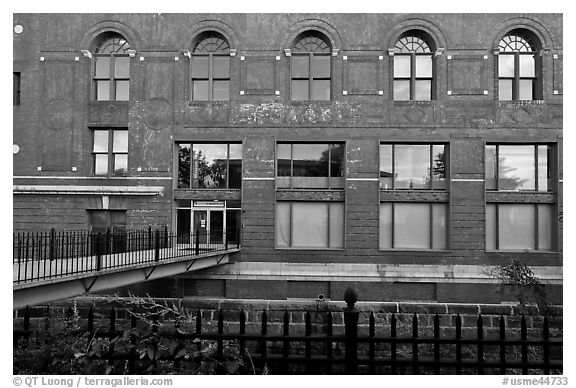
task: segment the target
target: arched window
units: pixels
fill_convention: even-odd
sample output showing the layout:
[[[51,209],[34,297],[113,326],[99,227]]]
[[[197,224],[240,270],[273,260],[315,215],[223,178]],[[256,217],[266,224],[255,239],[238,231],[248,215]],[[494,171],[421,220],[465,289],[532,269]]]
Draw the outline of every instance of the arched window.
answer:
[[[331,96],[331,55],[332,49],[327,38],[320,33],[311,31],[300,35],[296,40],[292,48],[291,63],[291,100],[330,100]]]
[[[498,92],[499,100],[531,100],[538,99],[540,94],[537,82],[540,65],[540,57],[536,54],[540,49],[540,45],[537,38],[531,32],[521,29],[517,29],[510,32],[499,41],[498,70]]]
[[[432,39],[425,33],[418,31],[409,31],[401,35],[394,48],[394,100],[429,100],[433,99],[434,89],[434,48]]]
[[[192,50],[191,63],[192,93],[192,99],[196,101],[224,101],[229,100],[230,80],[230,48],[228,42],[221,34],[214,32],[208,32],[201,35]]]
[[[94,92],[93,97],[99,101],[125,101],[129,100],[130,59],[128,52],[130,47],[128,42],[121,34],[110,32],[101,35],[95,46],[93,78]]]

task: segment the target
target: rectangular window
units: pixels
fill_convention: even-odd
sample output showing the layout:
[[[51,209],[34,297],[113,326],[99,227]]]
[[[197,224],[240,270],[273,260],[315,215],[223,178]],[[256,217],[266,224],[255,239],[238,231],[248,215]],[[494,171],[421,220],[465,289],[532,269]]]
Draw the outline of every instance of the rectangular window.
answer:
[[[533,100],[537,98],[537,69],[539,66],[539,59],[535,54],[527,52],[501,52],[498,56],[498,88],[499,100],[505,101],[516,100]]]
[[[225,101],[229,100],[230,79],[230,58],[228,54],[224,55],[214,54],[194,54],[191,59],[192,97],[193,101]]]
[[[291,57],[291,99],[296,101],[301,100],[330,100],[331,94],[331,58],[329,54],[310,53],[306,54],[293,54]]]
[[[128,131],[120,129],[98,129],[93,131],[93,147],[94,169],[94,174],[103,176],[122,175],[126,174],[128,166]]]
[[[20,105],[21,87],[21,73],[19,72],[13,72],[13,105],[15,106]]]
[[[511,191],[540,191],[542,192],[551,191],[551,146],[547,145],[492,145],[488,144],[485,149],[485,166],[486,190]]]
[[[521,250],[551,251],[554,249],[553,238],[553,206],[549,204],[510,204],[498,203],[500,204],[489,203],[486,207],[486,250],[516,251]]]
[[[446,180],[447,173],[446,156],[447,147],[442,144],[380,144],[380,188],[387,190],[405,189],[426,190],[446,190],[447,187]]]
[[[126,226],[126,210],[89,210],[88,213],[89,229],[93,232],[99,232],[103,233],[108,231],[109,228],[111,232],[125,230]]]
[[[318,188],[339,189],[343,188],[344,156],[344,144],[338,143],[278,143],[277,148],[277,188]]]
[[[394,101],[401,101],[416,100],[423,101],[428,101],[432,99],[433,69],[433,58],[431,54],[427,53],[395,53],[393,58],[394,76]]]
[[[340,249],[344,248],[344,203],[340,202],[277,202],[276,207],[276,246],[279,248],[307,248],[311,249],[330,248]]]
[[[405,203],[393,202],[393,203],[380,203],[380,249],[415,249],[438,250],[446,249],[447,217],[447,204],[443,203]]]
[[[181,143],[177,145],[178,147],[178,188],[222,189],[231,188],[240,188],[242,181],[242,145],[239,143]]]
[[[129,101],[130,57],[127,55],[98,55],[96,54],[94,58],[93,83],[94,89],[94,98],[98,101]]]

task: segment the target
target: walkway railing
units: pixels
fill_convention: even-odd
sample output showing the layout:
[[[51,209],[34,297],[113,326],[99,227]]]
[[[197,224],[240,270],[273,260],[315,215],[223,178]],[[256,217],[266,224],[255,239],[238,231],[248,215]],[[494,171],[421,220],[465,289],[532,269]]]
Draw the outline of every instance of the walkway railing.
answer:
[[[186,234],[171,234],[167,228],[156,230],[149,228],[145,230],[109,230],[99,233],[84,231],[58,231],[18,233],[13,235],[13,284],[18,284],[119,268],[157,262],[165,260],[196,256],[210,252],[215,253],[240,248],[238,229],[198,232],[193,236]]]

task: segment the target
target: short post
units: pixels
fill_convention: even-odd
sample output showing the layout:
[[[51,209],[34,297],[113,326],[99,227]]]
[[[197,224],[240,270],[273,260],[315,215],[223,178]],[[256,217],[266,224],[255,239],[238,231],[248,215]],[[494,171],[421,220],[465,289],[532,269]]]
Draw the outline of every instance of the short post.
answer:
[[[55,229],[51,227],[50,236],[49,256],[49,260],[52,261],[55,259]]]
[[[345,370],[346,374],[356,374],[358,369],[357,360],[357,334],[359,313],[355,307],[358,297],[356,291],[349,286],[344,293],[344,301],[348,304],[343,310],[344,314],[345,334],[346,338],[345,345]]]
[[[95,245],[96,251],[96,257],[97,261],[96,266],[96,270],[99,271],[101,270],[101,262],[102,258],[101,247],[101,234],[99,231],[96,235],[96,241]]]
[[[160,257],[160,232],[161,231],[157,230],[155,232],[155,261],[159,261]]]

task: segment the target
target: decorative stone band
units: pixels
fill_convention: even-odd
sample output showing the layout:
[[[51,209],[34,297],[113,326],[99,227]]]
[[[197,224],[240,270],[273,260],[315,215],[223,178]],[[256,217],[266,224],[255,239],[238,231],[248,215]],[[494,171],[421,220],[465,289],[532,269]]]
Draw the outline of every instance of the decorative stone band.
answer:
[[[350,263],[303,263],[238,262],[224,266],[226,268],[216,268],[202,274],[202,278],[206,278],[254,280],[286,280],[331,281],[416,282],[432,282],[455,283],[467,282],[472,283],[498,283],[497,279],[489,274],[496,267],[477,265],[427,265],[405,264],[372,264]],[[562,284],[562,266],[532,266],[531,269],[542,282],[548,284]]]
[[[128,195],[151,196],[163,193],[164,187],[160,186],[90,186],[68,185],[13,185],[13,194],[48,194],[85,195],[89,194],[98,195]]]

